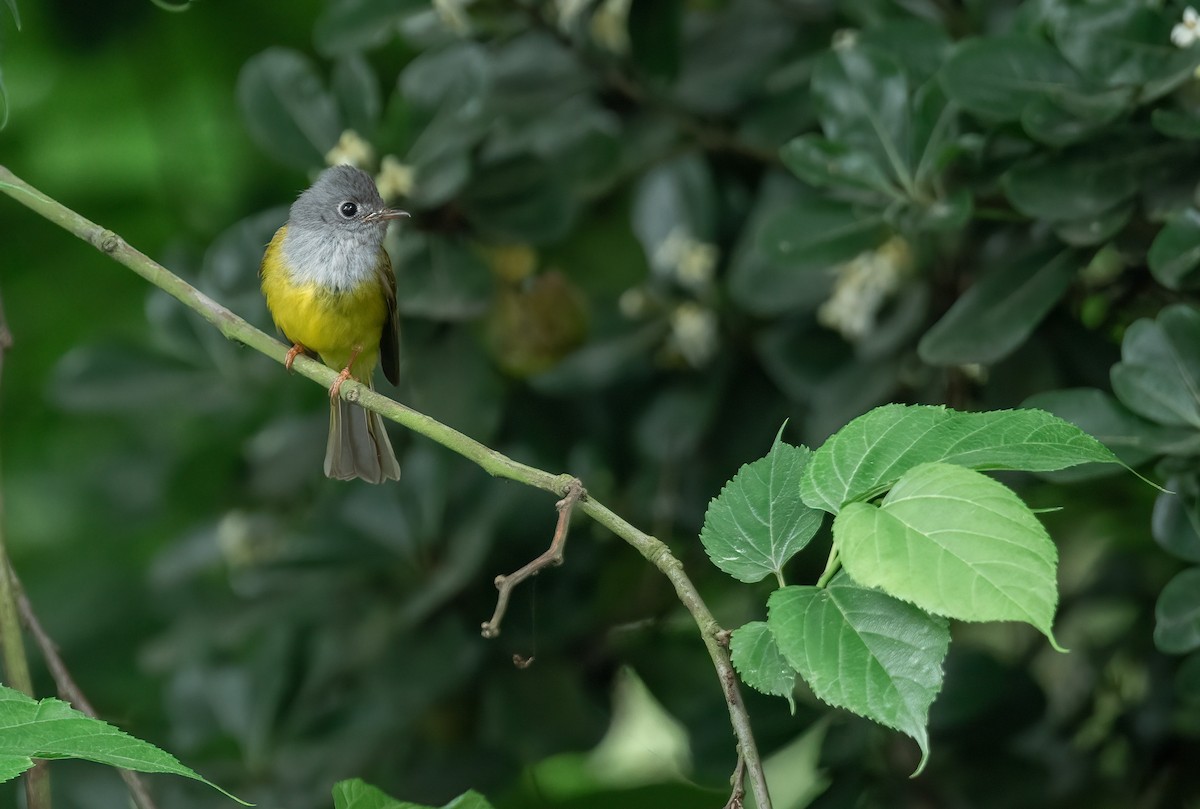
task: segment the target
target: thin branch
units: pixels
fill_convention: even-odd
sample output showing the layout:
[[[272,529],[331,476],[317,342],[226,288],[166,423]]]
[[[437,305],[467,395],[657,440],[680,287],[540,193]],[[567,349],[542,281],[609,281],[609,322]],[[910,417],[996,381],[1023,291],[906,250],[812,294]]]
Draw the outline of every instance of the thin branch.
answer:
[[[120,236],[95,224],[23,182],[0,165],[0,191],[83,240],[187,305],[227,337],[254,349],[282,364],[289,348],[258,329],[127,244]],[[680,601],[693,617],[718,675],[730,715],[731,723],[759,809],[770,809],[771,805],[760,759],[727,649],[716,638],[721,629],[676,558],[665,544],[633,526],[589,496],[576,503],[580,509],[636,549],[670,580]],[[494,476],[506,478],[564,497],[576,479],[568,474],[556,475],[515,461],[428,416],[400,404],[351,379],[341,387],[341,396],[432,440],[469,459]],[[321,363],[302,356],[297,358],[292,369],[328,389],[338,374]]]
[[[744,777],[745,773],[745,761],[739,750],[737,762],[735,770],[730,779],[732,790],[731,795],[724,808],[725,809],[743,809],[744,805],[745,791]]]
[[[10,561],[7,571],[11,586],[16,595],[22,620],[37,644],[57,687],[59,696],[81,712],[93,718],[99,718],[97,713],[73,678],[61,657],[56,644],[45,631],[38,618]],[[137,772],[118,768],[118,772],[124,781],[138,809],[158,809]]]
[[[574,479],[567,486],[566,495],[555,504],[559,514],[556,527],[550,546],[540,555],[510,575],[498,575],[494,581],[499,591],[496,605],[492,618],[482,624],[481,631],[482,636],[489,639],[497,637],[500,632],[500,624],[506,611],[511,591],[522,582],[548,567],[555,567],[562,564],[564,556],[564,549],[572,511],[575,504],[587,494],[579,479]],[[529,663],[517,664],[521,668],[527,667]]]
[[[30,697],[35,698],[23,637],[21,632],[15,595],[8,576],[2,573],[9,567],[4,530],[4,508],[2,487],[0,487],[0,653],[9,685]],[[27,803],[30,809],[51,809],[51,788],[47,763],[43,761],[37,761],[32,768],[25,773],[24,782]],[[0,374],[2,374],[5,356],[13,344],[13,338],[5,317],[2,300],[0,300]]]

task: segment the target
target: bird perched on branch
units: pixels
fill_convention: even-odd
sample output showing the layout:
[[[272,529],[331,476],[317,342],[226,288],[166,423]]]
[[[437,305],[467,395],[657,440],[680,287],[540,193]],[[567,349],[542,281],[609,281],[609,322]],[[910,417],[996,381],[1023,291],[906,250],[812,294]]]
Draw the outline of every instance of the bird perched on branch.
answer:
[[[399,336],[395,277],[383,243],[389,221],[409,215],[386,206],[371,177],[361,170],[345,165],[326,169],[291,207],[287,223],[276,232],[266,249],[260,269],[261,287],[275,324],[292,345],[284,364],[289,369],[299,353],[319,356],[326,365],[341,373],[330,389],[331,415],[324,470],[327,477],[344,480],[359,479],[374,483],[398,479],[401,473],[381,416],[341,399],[340,388],[350,378],[372,387],[373,367],[380,361],[386,378],[395,384],[399,376]]]

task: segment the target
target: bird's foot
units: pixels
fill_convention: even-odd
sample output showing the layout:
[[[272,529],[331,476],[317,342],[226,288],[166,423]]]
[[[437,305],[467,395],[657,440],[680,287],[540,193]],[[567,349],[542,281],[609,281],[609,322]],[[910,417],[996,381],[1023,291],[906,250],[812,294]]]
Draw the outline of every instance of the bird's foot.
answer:
[[[342,370],[329,389],[329,393],[331,401],[335,401],[340,398],[340,389],[344,382],[351,378],[351,371],[349,366]]]
[[[286,370],[291,371],[295,358],[302,353],[304,353],[305,349],[301,344],[295,343],[287,353],[285,357],[284,365]]]

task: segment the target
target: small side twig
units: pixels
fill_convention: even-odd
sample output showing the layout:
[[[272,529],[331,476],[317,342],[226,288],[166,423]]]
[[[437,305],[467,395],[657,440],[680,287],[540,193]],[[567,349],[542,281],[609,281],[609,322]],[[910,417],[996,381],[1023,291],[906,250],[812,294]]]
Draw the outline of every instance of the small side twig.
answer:
[[[739,747],[736,766],[734,771],[730,779],[732,790],[731,795],[724,808],[725,809],[743,809],[744,805],[745,793],[744,774],[745,776],[745,760]]]
[[[518,585],[548,567],[561,565],[563,561],[565,543],[572,511],[576,502],[587,495],[579,479],[573,479],[567,484],[565,496],[555,504],[559,514],[558,521],[550,546],[540,555],[516,571],[508,575],[498,575],[494,581],[499,591],[495,610],[491,618],[480,626],[482,636],[489,639],[497,637],[500,632],[500,624],[506,611],[511,591]]]
[[[59,692],[59,696],[81,712],[93,718],[99,718],[95,710],[71,675],[55,644],[41,624],[10,561],[7,571],[11,587],[15,593],[22,621],[34,639],[40,650]],[[158,809],[137,772],[118,768],[118,772],[124,781],[138,809]]]

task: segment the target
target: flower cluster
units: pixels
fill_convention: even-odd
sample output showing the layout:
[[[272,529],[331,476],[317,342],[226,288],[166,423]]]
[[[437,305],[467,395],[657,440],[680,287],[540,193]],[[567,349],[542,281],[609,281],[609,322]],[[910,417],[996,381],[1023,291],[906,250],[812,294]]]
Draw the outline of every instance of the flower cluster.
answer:
[[[865,252],[838,267],[834,289],[829,299],[818,309],[818,320],[822,325],[840,332],[848,341],[859,341],[873,330],[877,316],[884,303],[897,291],[912,269],[913,261],[912,251],[907,241],[899,236],[895,236],[878,248]]]

